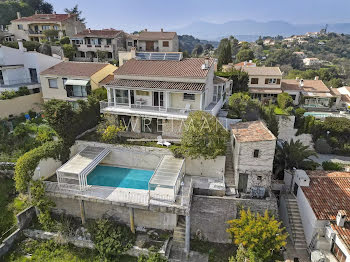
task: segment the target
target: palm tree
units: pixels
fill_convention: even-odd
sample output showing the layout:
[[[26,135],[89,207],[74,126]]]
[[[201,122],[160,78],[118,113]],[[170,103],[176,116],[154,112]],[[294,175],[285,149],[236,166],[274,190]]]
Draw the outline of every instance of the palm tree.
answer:
[[[274,167],[276,175],[280,173],[286,169],[290,170],[294,168],[299,169],[314,169],[317,164],[309,158],[312,156],[317,156],[316,152],[308,148],[308,146],[304,146],[298,139],[294,142],[292,138],[289,143],[286,141],[282,143],[282,145],[277,144],[274,162]]]

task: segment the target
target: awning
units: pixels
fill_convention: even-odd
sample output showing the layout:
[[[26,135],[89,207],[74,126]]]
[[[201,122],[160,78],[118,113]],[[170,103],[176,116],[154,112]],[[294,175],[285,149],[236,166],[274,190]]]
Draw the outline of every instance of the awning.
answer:
[[[65,84],[66,85],[84,86],[86,86],[89,82],[89,80],[78,80],[70,79],[66,81]]]

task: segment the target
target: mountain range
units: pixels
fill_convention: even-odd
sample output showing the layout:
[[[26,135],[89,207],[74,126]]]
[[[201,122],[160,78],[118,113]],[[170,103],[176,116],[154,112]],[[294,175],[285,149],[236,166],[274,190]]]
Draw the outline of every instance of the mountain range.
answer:
[[[236,36],[239,40],[252,41],[256,40],[260,36],[278,36],[276,35],[289,36],[299,34],[304,34],[307,32],[314,32],[319,31],[325,27],[325,24],[294,24],[283,21],[278,21],[260,22],[252,20],[240,20],[238,21],[230,21],[225,23],[219,24],[201,21],[193,23],[177,29],[176,30],[179,35],[192,35],[200,39],[213,40],[219,40],[224,37],[232,35]],[[350,23],[336,23],[328,25],[328,31],[347,34],[350,34]]]

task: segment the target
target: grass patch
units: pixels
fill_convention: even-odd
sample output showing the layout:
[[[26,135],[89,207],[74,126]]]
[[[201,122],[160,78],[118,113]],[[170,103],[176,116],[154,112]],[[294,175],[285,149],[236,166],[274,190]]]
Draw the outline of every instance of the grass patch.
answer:
[[[227,262],[231,256],[235,255],[236,251],[236,247],[232,244],[222,244],[209,242],[205,241],[201,241],[196,239],[192,239],[191,242],[191,250],[210,255],[209,256],[209,262]]]
[[[5,257],[5,261],[12,262],[39,261],[46,261],[65,262],[69,261],[84,262],[101,261],[101,260],[96,251],[88,249],[78,248],[71,245],[61,245],[51,240],[49,241],[42,241],[27,239],[16,245],[14,250],[9,254]],[[137,258],[125,255],[120,257],[120,262],[137,262]]]
[[[16,223],[16,221],[12,206],[12,202],[15,197],[15,185],[13,180],[12,179],[4,178],[0,178],[0,237],[9,229]]]
[[[278,107],[275,107],[274,112],[276,115],[284,115],[288,116],[289,114],[287,111]]]

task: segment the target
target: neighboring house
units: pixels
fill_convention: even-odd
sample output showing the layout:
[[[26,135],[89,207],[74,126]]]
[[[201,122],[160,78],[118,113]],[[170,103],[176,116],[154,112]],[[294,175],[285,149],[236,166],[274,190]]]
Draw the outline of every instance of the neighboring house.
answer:
[[[270,38],[269,39],[265,39],[263,42],[264,45],[267,46],[274,46],[275,44],[275,40]]]
[[[216,116],[226,100],[227,96],[230,92],[231,82],[222,78],[218,78],[214,76],[214,60],[205,58],[189,58],[183,59],[178,55],[178,60],[174,60],[173,56],[170,60],[151,60],[147,57],[129,60],[116,70],[113,81],[106,84],[108,96],[108,102],[101,102],[101,113],[115,114],[119,121],[124,121],[128,126],[128,131],[138,134],[143,133],[148,133],[159,134],[171,137],[178,137],[182,134],[183,122],[191,111],[200,110],[207,111]]]
[[[350,222],[349,218],[350,210],[350,172],[320,171],[311,171],[295,170],[294,173],[291,190],[296,198],[307,245],[312,250],[323,250],[332,253],[338,261],[350,262]]]
[[[319,37],[321,34],[320,32],[307,32],[305,35],[305,36],[315,38]]]
[[[16,39],[14,39],[14,35],[8,32],[8,30],[5,26],[1,25],[0,26],[0,41],[8,42],[12,42]]]
[[[40,92],[40,73],[50,67],[54,65],[58,64],[62,62],[62,60],[33,51],[29,52],[23,47],[23,43],[19,40],[19,49],[16,49],[0,45],[0,92],[5,91],[16,91],[22,86],[26,86],[32,92]]]
[[[111,60],[118,59],[118,51],[126,50],[126,33],[121,30],[112,29],[92,30],[90,28],[80,32],[76,34],[71,37],[71,43],[78,49],[73,59],[77,61],[89,62],[105,60]],[[99,57],[98,51],[104,51],[107,57],[103,58]]]
[[[281,87],[282,75],[281,71],[280,71],[279,67],[259,67],[249,66],[247,67],[242,67],[242,70],[248,73],[249,77],[248,88],[249,86],[249,92],[252,97],[263,101],[266,100],[270,100],[275,101],[278,94],[282,93]]]
[[[267,189],[271,187],[271,183],[276,142],[276,138],[262,121],[253,121],[251,122],[240,122],[231,126],[232,128],[232,138],[233,165],[236,189],[240,192],[249,193],[255,188],[261,188]]]
[[[127,51],[130,51],[132,47],[135,47],[137,51],[158,52],[179,52],[179,43],[178,36],[176,32],[164,32],[162,28],[160,32],[151,32],[146,29],[138,34],[130,34],[127,38],[126,43],[127,47]]]
[[[77,15],[69,14],[35,14],[31,16],[27,17],[21,17],[21,13],[17,12],[17,19],[11,21],[11,23],[8,27],[10,32],[14,35],[16,40],[21,39],[28,41],[35,41],[39,42],[47,38],[44,33],[47,30],[57,30],[57,37],[53,37],[56,39],[60,39],[65,36],[71,36],[85,29],[85,24],[79,21]]]
[[[303,61],[304,65],[309,66],[319,65],[322,64],[321,60],[320,60],[317,58],[304,58]]]
[[[224,65],[222,65],[221,71],[226,72],[230,72],[234,69],[238,70],[242,70],[242,67],[256,67],[256,63],[253,63],[251,59],[248,63],[248,61],[241,62],[236,64],[231,63]]]
[[[84,99],[89,95],[91,91],[100,87],[100,82],[104,79],[116,69],[116,67],[110,64],[100,63],[76,62],[62,62],[42,72],[40,75],[42,86],[43,98],[45,102],[52,99],[58,99],[73,102],[73,103],[80,99]]]
[[[282,90],[292,96],[294,105],[302,104],[303,107],[310,108],[327,108],[338,105],[341,97],[337,90],[329,89],[323,82],[323,81],[318,79],[316,76],[314,80],[305,80],[297,78],[296,80],[290,79],[282,79]]]
[[[341,97],[341,100],[339,106],[340,108],[349,109],[350,109],[350,87],[348,86],[344,86],[340,88],[335,89],[340,93]]]
[[[306,56],[304,52],[294,52],[292,53],[302,59],[306,58]]]

